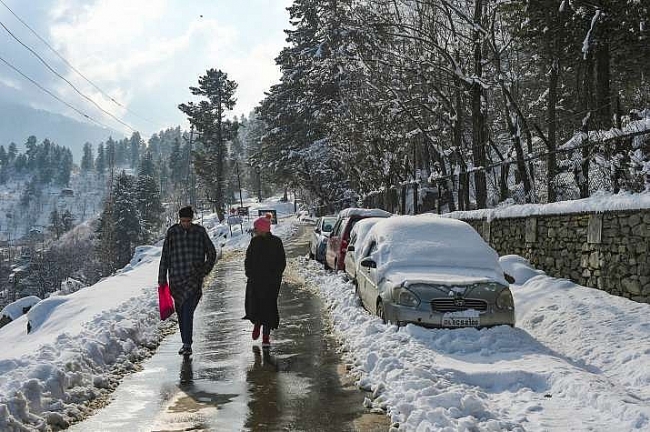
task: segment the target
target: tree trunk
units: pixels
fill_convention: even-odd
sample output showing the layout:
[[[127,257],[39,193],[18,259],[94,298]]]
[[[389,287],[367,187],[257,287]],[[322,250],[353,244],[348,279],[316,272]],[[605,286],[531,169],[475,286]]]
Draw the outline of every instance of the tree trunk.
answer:
[[[557,201],[557,196],[554,184],[554,181],[557,174],[556,145],[557,125],[557,116],[556,112],[558,77],[558,65],[556,59],[551,67],[549,79],[549,87],[547,111],[548,130],[547,131],[547,191],[548,197],[547,199],[549,203]]]
[[[471,87],[472,125],[472,147],[474,167],[474,178],[476,193],[476,199],[478,208],[485,208],[487,203],[487,183],[484,169],[486,165],[486,152],[485,148],[486,140],[486,132],[485,117],[482,107],[483,90],[479,81],[482,77],[482,44],[480,31],[477,29],[473,31],[474,67],[475,80]],[[481,24],[483,13],[483,0],[475,0],[474,21],[477,26]]]

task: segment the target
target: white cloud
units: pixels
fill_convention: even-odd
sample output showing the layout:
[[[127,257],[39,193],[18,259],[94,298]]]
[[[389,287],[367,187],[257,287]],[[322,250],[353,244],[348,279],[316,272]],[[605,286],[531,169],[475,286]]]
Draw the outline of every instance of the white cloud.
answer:
[[[51,56],[53,66],[102,107],[146,134],[183,122],[184,118],[177,105],[193,98],[187,87],[197,85],[198,78],[211,68],[221,69],[239,84],[236,96],[238,101],[234,114],[248,114],[257,105],[271,85],[279,79],[279,72],[273,61],[284,44],[283,28],[288,27],[288,15],[285,10],[291,0],[253,0],[245,2],[230,0],[107,0],[49,0],[50,6],[42,5],[40,10],[47,11],[47,16],[37,15],[44,23],[42,33],[59,52],[89,79],[116,100],[144,117],[160,119],[156,125],[144,124],[130,113],[114,104],[96,89]],[[89,115],[120,129],[124,129],[51,74],[44,77],[61,97],[79,107]]]

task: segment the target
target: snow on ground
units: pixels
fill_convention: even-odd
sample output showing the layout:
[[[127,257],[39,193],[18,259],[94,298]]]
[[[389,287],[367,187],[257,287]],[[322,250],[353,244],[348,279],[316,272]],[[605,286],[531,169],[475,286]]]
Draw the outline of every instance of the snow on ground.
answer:
[[[157,289],[157,278],[161,243],[155,246],[141,246],[137,248],[131,263],[115,275],[69,295],[58,295],[40,301],[31,310],[0,329],[1,348],[0,353],[0,431],[48,430],[51,426],[64,427],[88,411],[85,404],[115,387],[123,373],[134,370],[135,363],[150,355],[164,335],[163,327],[173,325],[172,321],[161,323],[159,319]],[[235,226],[231,238],[229,227],[219,224],[215,214],[203,216],[202,221],[218,249],[222,246],[233,249],[245,248],[251,238],[247,231],[255,217],[245,220],[242,227]],[[287,237],[295,227],[292,223],[282,223],[282,219],[298,220],[288,215],[293,214],[293,203],[274,201],[251,205],[251,214],[257,214],[256,208],[275,209],[282,224],[272,226],[272,232]]]
[[[646,209],[650,208],[650,192],[636,193],[622,192],[615,194],[603,191],[598,191],[588,198],[544,204],[526,204],[520,205],[504,204],[492,209],[486,209],[467,211],[458,211],[444,214],[441,216],[459,219],[485,219],[489,221],[499,218],[522,217],[537,215],[589,212],[599,212],[619,210],[625,210]]]
[[[344,280],[341,273],[326,272],[316,263],[300,257],[300,273],[328,304],[333,326],[359,385],[373,393],[366,401],[367,407],[385,410],[400,431],[512,430],[517,431],[650,431],[650,307],[535,271],[522,257],[508,256],[500,259],[505,271],[514,276],[517,282],[512,286],[517,316],[517,327],[500,326],[488,329],[426,329],[411,325],[400,328],[385,324],[361,308],[351,283]],[[46,430],[48,424],[64,424],[82,415],[86,402],[115,386],[122,372],[134,369],[134,362],[150,354],[163,335],[157,309],[156,282],[160,245],[140,247],[131,263],[118,274],[68,296],[55,297],[0,330],[3,348],[0,352],[0,431]],[[234,226],[231,238],[229,228],[218,223],[213,215],[203,215],[203,222],[216,245],[226,250],[244,250],[250,240],[247,230],[256,216],[246,219],[242,227]],[[280,222],[271,231],[286,239],[301,221],[293,215],[293,204],[275,201],[251,205],[251,214],[257,214],[256,208],[276,209]],[[32,331],[27,335],[27,320],[32,321]]]
[[[326,273],[313,260],[300,271],[328,302],[334,326],[343,346],[353,374],[358,374],[361,386],[374,395],[366,401],[369,407],[385,409],[398,430],[439,431],[477,430],[484,431],[588,431],[650,431],[650,341],[647,337],[650,327],[650,306],[577,285],[567,280],[551,278],[527,266],[523,258],[510,256],[501,259],[503,269],[519,278],[513,287],[518,325],[514,328],[503,326],[487,329],[426,329],[411,325],[401,328],[383,323],[363,310],[355,294],[353,285],[338,274]]]

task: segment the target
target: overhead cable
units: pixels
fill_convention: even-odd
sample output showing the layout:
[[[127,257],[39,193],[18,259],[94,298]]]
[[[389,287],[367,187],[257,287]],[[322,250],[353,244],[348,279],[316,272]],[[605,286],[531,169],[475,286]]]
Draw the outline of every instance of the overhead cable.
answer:
[[[82,92],[68,80],[51,67],[42,57],[31,48],[24,43],[16,36],[0,21],[0,26],[2,26],[10,35],[13,38],[36,57],[53,73],[58,77],[67,83],[74,91],[97,107],[100,110],[118,122],[131,130],[131,132],[135,132],[137,130],[108,111],[103,108],[93,100]]]
[[[20,22],[28,29],[56,55],[72,70],[76,73],[92,86],[105,97],[120,107],[137,117],[152,124],[159,126],[157,123],[133,111],[118,101],[103,90],[83,74],[62,55],[54,48],[30,26],[22,19],[2,0],[0,0],[0,3]]]
[[[116,130],[111,127],[104,124],[83,112],[75,107],[69,103],[63,100],[56,95],[28,76],[5,59],[0,56],[0,60],[13,70],[29,81],[40,89],[48,94],[58,101],[62,103],[82,116],[102,127],[111,130],[116,133],[120,134],[123,133]]]

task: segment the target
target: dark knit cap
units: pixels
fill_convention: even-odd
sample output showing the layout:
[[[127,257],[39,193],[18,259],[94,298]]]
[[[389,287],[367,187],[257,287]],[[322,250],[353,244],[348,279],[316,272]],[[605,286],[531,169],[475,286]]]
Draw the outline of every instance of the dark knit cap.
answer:
[[[194,214],[193,210],[191,206],[187,206],[182,208],[179,210],[179,218],[193,218]]]

